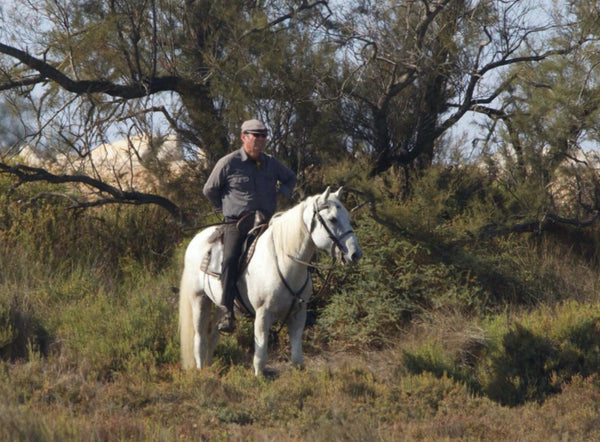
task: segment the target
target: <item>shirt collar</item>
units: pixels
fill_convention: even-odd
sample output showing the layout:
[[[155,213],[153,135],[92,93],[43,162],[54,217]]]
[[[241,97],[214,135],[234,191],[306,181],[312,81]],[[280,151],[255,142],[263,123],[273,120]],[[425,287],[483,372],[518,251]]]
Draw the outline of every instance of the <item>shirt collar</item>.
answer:
[[[242,161],[256,161],[251,158],[250,158],[246,152],[243,148],[240,148],[241,156]],[[258,160],[262,162],[264,160],[264,156],[265,156],[264,152],[260,152]]]

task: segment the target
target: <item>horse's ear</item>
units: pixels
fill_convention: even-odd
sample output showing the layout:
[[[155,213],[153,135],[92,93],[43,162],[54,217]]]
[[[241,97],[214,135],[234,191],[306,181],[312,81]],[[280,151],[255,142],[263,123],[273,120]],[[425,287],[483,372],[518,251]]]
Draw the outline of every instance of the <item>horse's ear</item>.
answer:
[[[320,196],[319,201],[323,203],[326,203],[329,197],[330,193],[330,186],[328,186],[323,194]]]
[[[341,199],[342,192],[343,188],[343,186],[341,186],[333,195],[339,199]]]

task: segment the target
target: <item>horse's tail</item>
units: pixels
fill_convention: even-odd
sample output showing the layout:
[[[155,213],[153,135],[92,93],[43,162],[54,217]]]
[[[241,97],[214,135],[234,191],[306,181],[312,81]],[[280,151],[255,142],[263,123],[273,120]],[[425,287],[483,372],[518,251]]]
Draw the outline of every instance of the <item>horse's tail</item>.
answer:
[[[184,369],[190,369],[195,367],[194,350],[194,329],[191,302],[195,293],[195,282],[194,280],[197,275],[190,269],[188,265],[184,265],[180,286],[179,301],[179,324],[181,361]]]

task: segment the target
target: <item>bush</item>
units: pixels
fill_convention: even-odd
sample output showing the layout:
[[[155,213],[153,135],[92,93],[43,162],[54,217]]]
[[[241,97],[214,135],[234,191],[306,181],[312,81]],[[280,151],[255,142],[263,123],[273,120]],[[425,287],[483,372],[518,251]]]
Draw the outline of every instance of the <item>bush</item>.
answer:
[[[544,307],[534,312],[521,315],[509,329],[495,336],[502,342],[494,344],[495,350],[491,356],[488,370],[492,375],[487,382],[486,395],[502,404],[517,405],[530,401],[543,401],[550,395],[560,392],[563,386],[576,376],[586,377],[597,374],[600,368],[600,304],[580,303],[573,300],[550,307]],[[497,322],[492,328],[499,327]]]

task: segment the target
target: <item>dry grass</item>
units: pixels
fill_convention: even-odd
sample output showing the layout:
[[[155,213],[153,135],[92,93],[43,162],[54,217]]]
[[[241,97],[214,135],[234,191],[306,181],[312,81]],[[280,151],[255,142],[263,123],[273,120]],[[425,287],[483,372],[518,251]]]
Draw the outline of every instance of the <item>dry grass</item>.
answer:
[[[438,378],[431,375],[398,375],[402,350],[401,345],[392,349],[351,354],[321,353],[307,358],[307,370],[299,371],[280,364],[277,374],[269,380],[255,379],[249,366],[217,366],[201,372],[183,372],[175,365],[162,365],[149,380],[133,372],[120,374],[110,381],[91,379],[80,372],[80,368],[65,361],[36,359],[25,363],[3,364],[0,391],[3,399],[0,405],[0,435],[3,440],[288,440],[296,441],[341,440],[473,440],[508,441],[594,440],[600,437],[600,419],[596,410],[600,399],[600,383],[597,375],[587,379],[575,378],[557,395],[540,404],[530,403],[514,408],[504,407],[488,399],[470,394],[464,386],[445,377]]]

